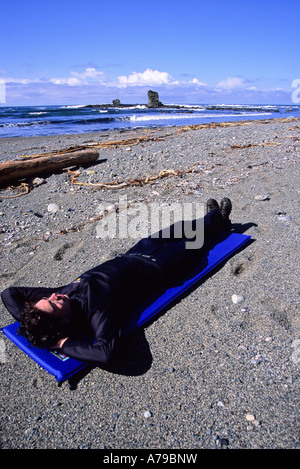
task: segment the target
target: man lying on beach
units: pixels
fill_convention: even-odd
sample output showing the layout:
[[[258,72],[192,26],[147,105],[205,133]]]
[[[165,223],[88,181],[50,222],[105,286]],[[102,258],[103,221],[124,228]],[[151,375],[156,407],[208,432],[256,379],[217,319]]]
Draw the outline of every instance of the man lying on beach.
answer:
[[[118,343],[124,336],[124,330],[130,316],[142,303],[151,298],[156,298],[168,288],[179,282],[200,258],[216,237],[231,229],[230,215],[231,211],[231,200],[225,197],[219,205],[213,198],[207,201],[207,213],[202,220],[204,231],[204,242],[202,248],[186,249],[187,237],[183,234],[179,239],[176,234],[176,223],[171,226],[169,237],[162,237],[162,231],[156,233],[160,236],[150,236],[142,239],[127,252],[101,264],[86,272],[70,284],[58,288],[30,287],[9,287],[1,293],[2,300],[5,306],[15,319],[20,322],[19,332],[35,346],[60,350],[63,354],[76,359],[93,363],[103,367],[107,366]],[[194,228],[197,220],[190,221]]]

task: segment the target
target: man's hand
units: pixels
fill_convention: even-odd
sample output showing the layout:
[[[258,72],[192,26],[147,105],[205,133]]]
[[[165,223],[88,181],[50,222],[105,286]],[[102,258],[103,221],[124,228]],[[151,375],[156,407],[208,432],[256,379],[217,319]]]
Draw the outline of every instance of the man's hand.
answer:
[[[68,340],[68,337],[64,338],[63,338],[59,340],[55,346],[51,347],[51,348],[55,349],[60,348],[62,348],[63,345],[66,340]]]

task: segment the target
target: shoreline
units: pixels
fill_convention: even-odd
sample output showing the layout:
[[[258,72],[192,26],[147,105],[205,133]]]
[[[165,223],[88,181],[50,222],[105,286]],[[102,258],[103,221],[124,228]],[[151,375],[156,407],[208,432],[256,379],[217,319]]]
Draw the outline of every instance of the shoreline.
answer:
[[[202,124],[178,126],[174,126],[138,127],[136,128],[105,130],[97,132],[92,132],[68,134],[60,134],[40,136],[0,137],[0,144],[2,143],[0,150],[0,163],[11,160],[9,152],[16,158],[24,154],[24,151],[28,151],[28,155],[33,155],[38,148],[43,154],[43,150],[51,151],[51,145],[54,145],[56,150],[69,149],[63,145],[70,143],[70,147],[74,145],[83,145],[94,141],[99,142],[106,138],[117,140],[121,134],[130,135],[135,138],[137,134],[142,135],[148,133],[167,135],[170,133],[174,134],[191,130],[199,130],[221,128],[260,125],[300,122],[300,118],[293,117],[291,118],[280,118],[249,120],[233,121],[215,122]],[[8,144],[8,149],[4,148]],[[14,146],[11,149],[10,145]]]
[[[19,136],[25,137],[39,135],[59,135],[83,133],[128,130],[134,130],[140,128],[156,128],[160,126],[168,127],[173,126],[198,125],[214,122],[275,119],[282,118],[300,117],[300,107],[295,104],[257,105],[253,104],[243,105],[202,104],[198,105],[176,104],[163,105],[159,107],[151,107],[144,105],[125,105],[117,107],[113,105],[95,104],[97,105],[28,107],[19,111],[17,107],[2,111],[0,106],[0,138],[5,138]]]
[[[60,136],[3,138],[1,152],[9,161],[23,154],[43,153],[73,146],[118,140],[124,142],[99,149],[99,161],[86,168],[76,168],[78,185],[74,184],[67,170],[41,177],[26,194],[18,194],[18,188],[0,190],[0,247],[2,266],[0,278],[0,290],[12,285],[56,286],[66,284],[88,269],[130,248],[138,240],[129,238],[96,238],[97,218],[105,206],[117,213],[122,196],[134,207],[139,204],[205,203],[208,198],[230,197],[233,203],[232,220],[234,228],[252,236],[253,242],[233,257],[151,325],[135,334],[127,344],[117,369],[111,372],[95,368],[79,380],[73,392],[65,382],[60,388],[50,376],[7,340],[3,338],[5,349],[2,367],[3,449],[81,448],[102,449],[208,449],[212,448],[247,449],[299,448],[298,422],[299,370],[297,342],[300,338],[299,303],[300,254],[299,249],[299,118],[270,119],[264,123],[259,120],[209,125],[111,131]],[[172,175],[146,184],[134,184],[116,189],[96,188],[98,182],[127,181],[156,175],[164,170],[173,171]],[[1,327],[12,322],[12,318],[0,303]],[[150,139],[128,144],[129,138],[152,135]],[[231,297],[235,294],[243,296],[243,304],[234,304]],[[50,203],[60,207],[54,214],[48,211]],[[198,171],[175,174],[193,167]],[[146,411],[151,413],[149,418],[144,417]]]

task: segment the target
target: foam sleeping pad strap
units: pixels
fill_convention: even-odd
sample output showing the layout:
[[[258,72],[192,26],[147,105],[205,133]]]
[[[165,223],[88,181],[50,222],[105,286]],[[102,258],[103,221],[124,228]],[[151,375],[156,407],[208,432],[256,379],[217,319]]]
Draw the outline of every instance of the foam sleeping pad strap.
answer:
[[[187,279],[180,285],[168,289],[149,306],[132,317],[125,330],[125,335],[132,333],[138,328],[143,326],[152,319],[165,308],[217,266],[229,257],[247,243],[251,236],[235,233],[231,233],[229,236],[216,244],[209,250],[205,261],[200,264],[198,269]],[[66,356],[57,352],[38,348],[33,346],[23,337],[18,333],[19,323],[15,322],[1,329],[8,339],[9,339],[39,365],[55,377],[60,382],[64,381],[85,367],[87,363]]]

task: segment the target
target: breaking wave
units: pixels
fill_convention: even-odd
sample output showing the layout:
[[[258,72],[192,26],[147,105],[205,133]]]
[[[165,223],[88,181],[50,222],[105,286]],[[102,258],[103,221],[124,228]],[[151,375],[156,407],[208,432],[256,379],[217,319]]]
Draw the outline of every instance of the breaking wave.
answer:
[[[136,104],[132,105],[126,104],[118,107],[110,105],[87,105],[43,106],[28,106],[12,107],[0,106],[0,137],[14,137],[71,134],[125,129],[143,127],[162,126],[160,127],[186,125],[187,121],[190,125],[203,123],[282,117],[300,117],[300,106],[294,105],[262,105],[218,104],[214,105],[194,104],[168,104],[161,108],[151,109],[145,104]]]

